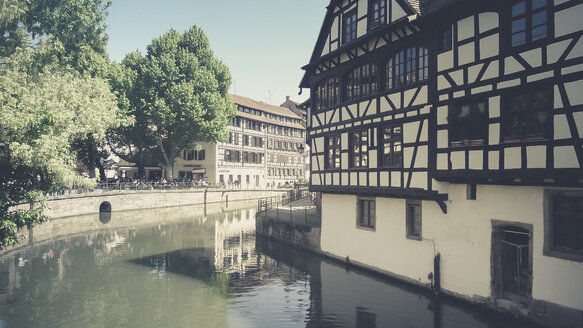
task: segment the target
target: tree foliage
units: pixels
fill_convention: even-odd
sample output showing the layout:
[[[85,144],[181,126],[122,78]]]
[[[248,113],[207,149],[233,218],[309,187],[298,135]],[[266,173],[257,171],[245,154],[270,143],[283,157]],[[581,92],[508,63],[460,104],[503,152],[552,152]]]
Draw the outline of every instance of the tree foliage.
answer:
[[[98,142],[104,138],[107,129],[118,126],[127,121],[117,107],[117,100],[104,77],[110,71],[105,49],[107,39],[104,20],[110,0],[0,0],[0,246],[17,242],[19,229],[26,226],[30,227],[46,219],[43,213],[43,194],[62,186],[90,186],[96,182],[76,173],[77,153],[71,145],[86,140]],[[33,209],[22,205],[15,210],[15,206],[26,202],[37,203]]]
[[[80,72],[95,75],[103,75],[107,60],[106,51],[107,38],[105,20],[107,9],[111,5],[111,0],[1,0],[0,6],[0,56],[8,57],[14,54],[19,48],[34,47],[44,40],[52,42],[58,41],[61,45],[61,51],[54,54],[53,60],[58,60],[61,65],[66,65],[74,68]]]
[[[63,185],[90,186],[96,182],[80,175],[75,172],[76,164],[75,153],[71,152],[71,142],[77,138],[91,136],[97,140],[103,139],[108,128],[118,126],[123,120],[117,108],[117,101],[108,84],[103,79],[82,75],[74,70],[58,66],[46,67],[39,70],[34,69],[37,55],[43,51],[36,52],[29,49],[21,49],[8,59],[8,63],[0,67],[0,217],[0,244],[11,244],[17,240],[17,230],[25,226],[31,226],[45,219],[42,209],[11,211],[10,208],[23,202],[36,202],[42,199],[42,193]]]
[[[228,93],[231,77],[227,66],[215,57],[207,37],[200,28],[194,26],[182,34],[173,29],[153,41],[147,48],[146,57],[137,52],[127,55],[122,64],[127,70],[122,75],[125,79],[124,91],[125,97],[129,104],[128,112],[135,118],[135,125],[129,130],[122,131],[117,135],[130,136],[125,142],[126,155],[132,156],[148,154],[151,160],[161,160],[166,166],[167,178],[172,179],[172,167],[175,159],[185,149],[193,146],[196,141],[212,141],[221,140],[226,137],[228,120],[236,114],[235,107]],[[135,149],[129,152],[132,145]]]

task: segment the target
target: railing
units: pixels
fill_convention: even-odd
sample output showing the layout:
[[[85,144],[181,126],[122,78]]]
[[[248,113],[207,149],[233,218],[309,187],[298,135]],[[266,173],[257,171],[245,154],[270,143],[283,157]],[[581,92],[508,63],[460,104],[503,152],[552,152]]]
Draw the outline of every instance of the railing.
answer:
[[[156,182],[121,182],[117,183],[101,183],[92,188],[74,187],[63,187],[58,190],[46,194],[44,195],[50,197],[68,195],[85,194],[124,191],[136,191],[159,190],[180,190],[213,189],[240,189],[249,190],[247,189],[238,187],[233,184],[228,186],[222,183],[215,184],[201,183],[177,182],[164,183]],[[289,195],[297,190],[290,190],[290,193],[284,197],[279,201],[288,199]]]
[[[321,216],[317,212],[312,200],[312,194],[305,188],[300,190],[290,190],[287,195],[279,196],[266,197],[258,200],[258,204],[257,217],[266,218],[288,223],[294,226],[317,227],[321,226]],[[301,200],[306,198],[306,202],[293,204],[293,202]]]

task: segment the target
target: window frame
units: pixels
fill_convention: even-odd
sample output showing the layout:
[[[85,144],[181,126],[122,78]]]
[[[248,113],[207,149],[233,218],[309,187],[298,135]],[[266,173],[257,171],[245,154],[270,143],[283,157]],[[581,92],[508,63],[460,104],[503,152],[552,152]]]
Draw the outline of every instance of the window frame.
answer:
[[[343,80],[344,100],[347,101],[352,101],[371,96],[378,92],[378,69],[376,64],[372,63],[365,63],[358,66],[351,70],[345,75]]]
[[[369,4],[368,15],[368,27],[369,31],[376,29],[387,23],[387,0],[370,0]],[[377,18],[373,18],[376,14]],[[374,7],[378,4],[378,7]]]
[[[369,140],[369,133],[368,129],[361,129],[349,133],[349,168],[353,169],[368,168],[369,164],[368,162]],[[367,140],[363,141],[363,136],[365,136]],[[357,157],[356,154],[361,154]]]
[[[555,246],[555,238],[556,238],[554,229],[555,225],[555,200],[558,198],[577,198],[581,201],[583,201],[583,191],[575,190],[548,190],[544,190],[544,240],[543,255],[568,260],[578,262],[583,262],[583,248],[580,250],[572,250]],[[582,229],[580,225],[583,225],[583,213],[574,212],[579,215],[578,228]],[[575,232],[575,237],[577,237],[576,227],[575,229],[569,229]],[[581,237],[583,240],[583,235]]]
[[[488,107],[489,103],[487,99],[479,98],[475,98],[468,101],[457,102],[449,106],[448,111],[448,138],[449,146],[473,146],[486,144],[488,143],[489,123]],[[462,106],[469,106],[470,110],[475,109],[475,106],[479,106],[479,104],[484,104],[484,111],[479,117],[472,113],[468,114],[468,118],[462,121],[462,117],[456,117],[456,112],[462,113]],[[475,133],[481,130],[481,138],[464,138],[462,134]],[[468,122],[472,120],[480,120],[481,129],[477,129]],[[461,134],[460,140],[454,139],[455,134]],[[451,132],[457,129],[456,133]]]
[[[376,227],[376,199],[368,197],[357,197],[356,212],[356,228],[364,230],[375,231]],[[366,217],[364,213],[366,209]],[[368,205],[365,208],[364,204]]]
[[[358,38],[357,33],[358,18],[357,11],[357,7],[343,14],[342,21],[343,24],[342,29],[342,38],[343,44],[346,44],[357,39]]]
[[[443,29],[439,30],[438,35],[438,40],[437,53],[439,54],[450,51],[453,49],[453,32],[452,25],[449,25],[449,26]]]
[[[425,81],[429,79],[429,52],[427,48],[419,46],[415,46],[411,47],[405,48],[394,53],[384,61],[384,91],[411,85]]]
[[[552,5],[552,0],[543,0],[547,3],[540,7],[533,9],[533,2],[538,0],[520,0],[516,1],[512,1],[509,5],[510,7],[509,11],[509,25],[508,29],[509,39],[508,43],[511,49],[521,48],[520,47],[532,45],[552,37],[551,33],[553,24],[552,20],[553,16],[551,13]],[[533,16],[546,11],[546,18],[545,23],[533,27]],[[545,36],[533,40],[534,29],[542,26],[546,25]],[[513,40],[513,36],[524,32],[524,40],[520,43],[514,44]],[[515,26],[514,22],[524,19],[524,29],[515,31]],[[524,3],[524,11],[515,15],[513,12],[514,8],[521,3]]]
[[[519,89],[521,90],[504,94],[502,100],[503,107],[501,113],[501,137],[503,142],[519,142],[531,140],[547,140],[552,138],[553,134],[553,124],[554,92],[552,86],[544,86],[546,87]],[[508,134],[513,116],[517,116],[524,115],[528,117],[524,125],[514,129],[519,129],[530,130],[535,123],[536,113],[546,113],[546,129],[541,133],[519,133],[519,135],[514,135]],[[523,109],[513,111],[512,101],[514,97],[527,96],[527,102]],[[546,104],[534,108],[535,95],[540,92],[547,92],[548,100]]]
[[[341,83],[339,78],[335,77],[330,77],[325,79],[324,79],[317,83],[314,88],[314,109],[320,110],[335,106],[340,103]]]
[[[325,136],[325,143],[326,169],[331,170],[336,170],[341,169],[341,134],[333,134],[335,135]]]
[[[418,200],[406,200],[406,238],[421,241],[422,239],[422,201]],[[415,209],[418,209],[418,215],[416,215]]]
[[[379,127],[379,163],[379,167],[392,168],[403,168],[403,129],[402,124],[390,124],[383,126]],[[394,150],[396,142],[400,147],[400,151],[396,152]],[[388,144],[390,150],[389,154],[385,153],[386,149],[387,149],[386,144]],[[394,130],[398,128],[401,131],[395,136]],[[398,162],[395,161],[396,154],[400,154],[399,157]],[[386,129],[390,129],[390,134],[387,138]]]

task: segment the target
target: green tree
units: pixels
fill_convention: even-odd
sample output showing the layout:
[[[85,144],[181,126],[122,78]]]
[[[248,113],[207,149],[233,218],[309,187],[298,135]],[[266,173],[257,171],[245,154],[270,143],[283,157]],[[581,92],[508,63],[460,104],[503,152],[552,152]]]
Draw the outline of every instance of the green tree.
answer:
[[[40,66],[57,64],[71,67],[83,74],[106,77],[109,70],[109,63],[106,51],[107,38],[105,20],[107,9],[111,5],[111,0],[3,0],[0,4],[0,55],[4,57],[11,56],[18,48],[29,47],[36,48],[41,42],[46,41],[58,46],[51,53],[36,64]],[[78,156],[78,160],[86,165],[92,177],[96,167],[100,169],[102,179],[106,173],[100,161],[108,155],[92,137],[88,135],[86,139],[75,140],[73,148]]]
[[[76,139],[90,136],[96,140],[102,140],[108,128],[118,126],[123,120],[117,108],[117,101],[108,84],[103,79],[82,75],[74,70],[51,65],[37,70],[34,64],[52,47],[47,44],[34,51],[30,49],[20,49],[0,67],[0,245],[7,245],[17,242],[18,229],[26,226],[30,227],[45,220],[42,205],[36,209],[22,208],[14,211],[14,206],[26,202],[32,203],[42,201],[43,194],[63,185],[90,186],[96,182],[76,173],[76,160],[75,153],[71,151],[71,142]]]
[[[118,97],[118,106],[131,117],[136,121],[130,126],[121,126],[115,130],[111,130],[107,138],[109,149],[119,157],[138,166],[138,176],[142,177],[144,174],[144,166],[155,166],[162,162],[162,158],[155,158],[157,146],[156,140],[149,128],[150,125],[148,116],[144,113],[143,102],[140,97],[143,92],[140,88],[142,84],[136,83],[138,80],[138,71],[145,58],[138,53],[131,53],[127,55],[122,64],[113,63],[110,67],[109,78],[110,84],[117,93]]]
[[[149,153],[151,159],[161,159],[166,169],[167,180],[173,178],[173,166],[175,159],[185,149],[191,147],[198,141],[210,142],[224,139],[227,134],[226,126],[230,118],[236,114],[235,106],[228,93],[231,77],[227,66],[215,57],[207,37],[200,28],[194,26],[182,34],[173,29],[154,40],[147,48],[147,56],[142,56],[138,53],[129,54],[122,63],[127,68],[131,70],[131,85],[127,88],[126,97],[129,103],[129,111],[135,118],[136,125],[124,133],[134,138],[130,143],[142,150],[142,155]]]
[[[107,39],[105,20],[107,9],[111,5],[111,0],[1,0],[0,5],[0,57],[9,57],[21,48],[37,46],[41,41],[59,41],[63,50],[50,59],[57,60],[62,65],[68,65],[83,73],[103,76],[107,61],[106,50]]]

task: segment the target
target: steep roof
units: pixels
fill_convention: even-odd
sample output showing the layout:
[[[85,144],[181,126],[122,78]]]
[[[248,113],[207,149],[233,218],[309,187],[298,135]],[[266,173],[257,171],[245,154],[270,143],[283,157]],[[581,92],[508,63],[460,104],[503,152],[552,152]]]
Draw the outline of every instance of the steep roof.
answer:
[[[282,116],[297,119],[302,119],[299,116],[289,109],[284,107],[276,106],[264,103],[265,102],[258,101],[245,97],[237,95],[231,94],[230,95],[233,102],[239,105],[246,107],[263,111],[268,113]]]
[[[460,2],[465,0],[409,0],[412,1],[419,1],[419,12],[422,16],[426,16],[445,8],[455,3]]]

